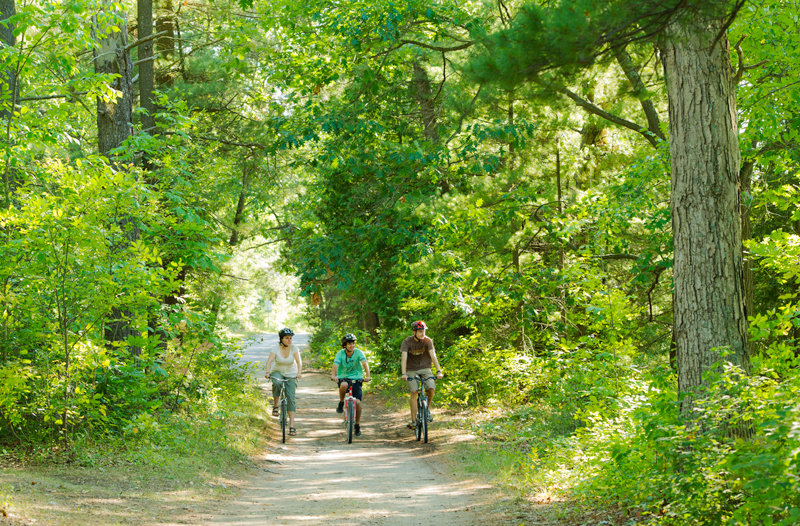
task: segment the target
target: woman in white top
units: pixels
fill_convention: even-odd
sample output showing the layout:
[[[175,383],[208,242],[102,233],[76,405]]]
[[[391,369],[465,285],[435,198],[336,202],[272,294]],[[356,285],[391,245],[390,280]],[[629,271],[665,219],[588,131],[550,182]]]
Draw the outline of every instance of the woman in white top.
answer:
[[[286,390],[287,402],[287,411],[289,419],[289,435],[293,436],[297,434],[294,425],[294,416],[296,408],[295,395],[297,380],[302,377],[302,363],[299,348],[292,344],[293,331],[287,327],[278,332],[279,342],[277,347],[270,352],[266,365],[267,373],[264,378],[274,377],[280,379],[288,379],[285,383],[272,382],[273,400],[273,416],[278,416],[279,393],[282,386]]]

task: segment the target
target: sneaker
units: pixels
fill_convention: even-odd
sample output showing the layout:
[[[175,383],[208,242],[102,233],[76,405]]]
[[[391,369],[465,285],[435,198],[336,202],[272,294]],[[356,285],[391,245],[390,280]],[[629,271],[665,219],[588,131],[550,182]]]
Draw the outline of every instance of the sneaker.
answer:
[[[428,422],[433,422],[433,420],[434,420],[432,415],[429,411],[428,416]]]
[[[338,413],[343,413],[343,409],[344,403],[343,401],[340,401],[338,404],[336,411]]]
[[[361,436],[362,434],[359,424],[355,424],[354,428],[355,430],[355,436]]]

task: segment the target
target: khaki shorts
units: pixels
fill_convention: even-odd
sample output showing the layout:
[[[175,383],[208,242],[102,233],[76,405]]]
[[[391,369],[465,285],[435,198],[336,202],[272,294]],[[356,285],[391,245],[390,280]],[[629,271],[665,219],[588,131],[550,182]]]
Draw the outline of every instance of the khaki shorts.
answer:
[[[412,377],[416,377],[427,378],[433,376],[432,369],[428,368],[428,369],[417,370],[413,371],[407,371],[407,375],[409,378],[407,385],[410,392],[419,391],[419,381],[409,379]],[[424,382],[425,389],[435,389],[435,383],[434,379],[429,379]]]

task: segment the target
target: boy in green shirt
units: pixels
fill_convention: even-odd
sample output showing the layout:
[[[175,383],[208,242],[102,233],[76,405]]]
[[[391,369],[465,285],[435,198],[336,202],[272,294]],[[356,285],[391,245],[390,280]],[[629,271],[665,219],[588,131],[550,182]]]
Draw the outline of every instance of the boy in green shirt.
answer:
[[[356,399],[355,436],[361,436],[360,424],[362,391],[361,385],[364,380],[369,381],[370,377],[369,367],[365,356],[361,350],[355,348],[356,335],[348,333],[341,340],[342,349],[336,354],[332,367],[331,380],[338,383],[340,400],[337,409],[337,413],[343,413],[344,398],[348,388],[352,386],[353,395]]]

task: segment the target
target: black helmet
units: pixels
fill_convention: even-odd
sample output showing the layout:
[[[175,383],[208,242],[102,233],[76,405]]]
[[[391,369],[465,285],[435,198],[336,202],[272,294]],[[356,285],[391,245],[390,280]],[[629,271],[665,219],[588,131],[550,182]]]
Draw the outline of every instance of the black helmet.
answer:
[[[289,328],[283,328],[278,332],[279,340],[282,344],[282,340],[284,336],[294,336],[294,332]]]
[[[411,327],[412,331],[423,330],[429,329],[428,328],[424,321],[414,321],[416,322],[412,322]]]
[[[357,339],[355,335],[351,333],[347,333],[349,334],[346,334],[342,337],[341,342],[342,347],[345,347],[348,342],[355,342]]]

